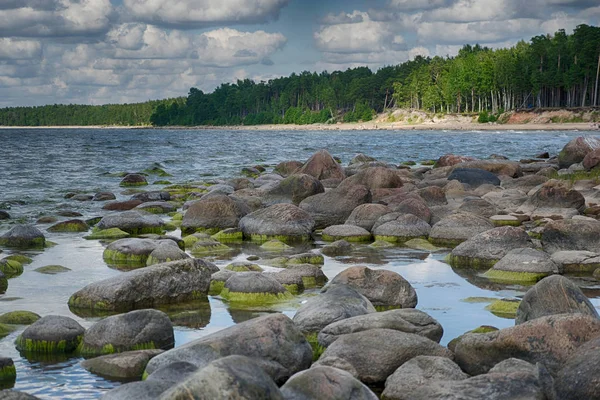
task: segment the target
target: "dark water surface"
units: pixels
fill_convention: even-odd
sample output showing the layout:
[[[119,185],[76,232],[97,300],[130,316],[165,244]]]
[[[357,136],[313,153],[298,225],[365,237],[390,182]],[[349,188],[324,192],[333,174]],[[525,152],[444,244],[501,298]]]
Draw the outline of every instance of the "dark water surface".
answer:
[[[173,176],[167,178],[149,177],[150,183],[163,178],[175,183],[207,181],[240,176],[241,168],[258,164],[274,165],[283,160],[305,160],[318,149],[326,148],[346,165],[356,153],[361,152],[381,160],[398,164],[402,161],[435,159],[447,152],[484,158],[493,153],[505,155],[512,159],[528,158],[545,151],[555,154],[572,138],[583,133],[579,132],[438,132],[430,131],[390,132],[381,131],[273,132],[210,130],[31,129],[0,130],[2,153],[0,157],[0,208],[9,212],[13,220],[0,223],[0,235],[8,230],[17,222],[34,223],[39,217],[67,210],[80,212],[87,218],[105,215],[100,202],[79,202],[63,198],[68,192],[94,193],[101,190],[114,192],[120,201],[129,198],[118,185],[121,179],[115,173],[136,172],[158,165]],[[374,251],[364,246],[358,248],[350,257],[326,258],[323,270],[330,279],[349,265],[364,265],[396,271],[410,281],[419,296],[418,308],[430,314],[443,325],[445,332],[442,343],[480,325],[492,325],[500,328],[514,325],[512,320],[500,318],[485,310],[486,303],[468,303],[461,300],[470,297],[504,298],[522,295],[527,288],[495,285],[475,275],[459,275],[443,262],[444,254],[430,254],[399,248]],[[98,318],[81,318],[72,314],[66,304],[70,295],[87,284],[122,273],[108,267],[102,259],[103,246],[97,241],[83,240],[84,234],[56,234],[46,232],[47,225],[38,225],[48,239],[58,244],[41,252],[27,252],[34,259],[22,275],[9,281],[9,289],[0,299],[0,314],[15,310],[29,310],[41,315],[58,314],[73,317],[86,327],[91,326]],[[14,358],[18,376],[15,388],[48,399],[76,398],[83,399],[97,398],[105,391],[120,384],[91,374],[80,367],[78,358],[59,360],[37,360],[24,358],[14,347],[14,341],[23,328],[0,340],[0,355]],[[231,310],[219,298],[209,298],[209,304],[197,304],[185,310],[190,316],[176,321],[176,346],[261,314],[257,312]],[[57,275],[45,275],[35,272],[36,267],[59,263],[73,271]],[[213,260],[221,266],[257,253],[255,247],[247,244],[233,258]],[[297,307],[315,291],[304,294],[291,303],[280,306],[278,310],[292,317]],[[597,289],[591,286],[587,292],[596,306],[600,305]],[[161,189],[162,185],[149,185],[146,190]],[[0,257],[12,253],[8,248]],[[322,246],[318,241],[313,248]]]

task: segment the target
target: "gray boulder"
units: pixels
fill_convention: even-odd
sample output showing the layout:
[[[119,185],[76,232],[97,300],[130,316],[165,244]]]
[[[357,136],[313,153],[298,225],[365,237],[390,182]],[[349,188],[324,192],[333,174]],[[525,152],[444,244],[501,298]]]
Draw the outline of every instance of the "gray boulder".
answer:
[[[161,311],[150,309],[145,309],[108,317],[98,322],[86,331],[79,349],[83,355],[98,355],[142,349],[171,349],[174,345],[174,333],[172,324],[167,314]]]
[[[209,288],[211,274],[218,271],[217,267],[213,264],[200,259],[186,259],[152,266],[128,272],[88,285],[71,296],[69,300],[69,306],[75,312],[80,309],[107,311],[126,311],[194,300],[206,295]]]
[[[411,214],[404,214],[391,221],[378,226],[377,228],[373,229],[373,233],[376,239],[391,242],[403,243],[410,240],[418,238],[422,238],[426,239],[429,235],[431,231],[431,226],[426,221]]]
[[[518,325],[534,319],[550,315],[573,313],[588,315],[592,317],[599,318],[597,311],[590,301],[583,293],[579,287],[566,277],[555,275],[543,279],[527,291],[518,307],[515,322]]]
[[[552,221],[546,224],[543,229],[541,238],[544,249],[551,254],[558,251],[571,250],[583,250],[598,253],[600,252],[600,221],[564,220],[557,221]]]
[[[364,331],[372,329],[388,329],[420,335],[439,343],[443,335],[443,328],[437,321],[424,312],[414,309],[398,309],[362,315],[341,320],[328,325],[319,332],[318,337],[319,344],[325,347],[329,346],[342,335]]]
[[[489,218],[494,215],[498,214],[498,210],[495,205],[483,199],[475,197],[474,198],[468,197],[463,200],[463,203],[459,206],[458,211],[471,213],[485,218]]]
[[[597,373],[600,368],[600,338],[595,338],[582,346],[567,360],[562,368],[558,373],[555,380],[555,384],[557,399],[566,400],[577,400],[584,399],[591,400],[600,399],[600,378]]]
[[[101,219],[96,226],[99,229],[106,230],[104,229],[118,228],[128,233],[135,235],[150,233],[156,233],[160,234],[164,231],[165,223],[159,216],[142,211],[132,210],[107,215]]]
[[[455,246],[478,234],[494,228],[494,225],[487,219],[474,214],[466,213],[455,213],[443,218],[432,227],[429,236],[429,240],[434,244],[440,246]]]
[[[324,192],[325,190],[321,182],[316,178],[310,175],[304,174],[294,174],[280,181],[272,188],[266,191],[265,195],[263,197],[263,203],[270,205],[281,203],[289,203],[297,205],[306,198]]]
[[[186,259],[190,257],[187,253],[180,248],[175,241],[169,240],[162,240],[157,243],[156,247],[148,256],[146,263],[147,266],[163,263],[179,260]]]
[[[274,381],[250,358],[238,355],[231,355],[212,362],[162,394],[160,400],[175,400],[191,398],[201,400],[226,400],[234,398],[243,399],[284,400],[284,398]]]
[[[455,168],[450,174],[447,179],[450,181],[452,180],[456,180],[462,183],[467,184],[473,188],[477,187],[484,184],[489,184],[493,185],[498,186],[500,185],[500,181],[496,175],[492,173],[485,170],[473,168],[468,169],[464,168]]]
[[[600,254],[583,250],[566,250],[564,251],[558,251],[552,254],[551,259],[557,265],[560,272],[563,273],[574,273],[585,272],[589,273],[593,272],[598,268],[600,268]]]
[[[150,255],[157,247],[159,242],[154,240],[138,238],[123,238],[110,243],[105,249],[103,253],[103,258],[108,264],[115,265],[121,265],[144,266],[147,262]]]
[[[339,338],[327,348],[315,365],[331,366],[348,371],[365,384],[374,384],[383,383],[398,368],[406,362],[419,355],[428,355],[452,358],[452,352],[446,348],[431,340],[418,335],[389,329],[372,329],[370,330],[344,335]]]
[[[343,224],[355,208],[362,204],[369,203],[371,199],[371,193],[367,187],[360,185],[353,185],[334,189],[324,193],[319,194],[306,198],[300,203],[299,207],[310,214],[315,221],[315,229],[326,228],[327,226]]]
[[[382,216],[391,212],[391,209],[385,205],[368,203],[360,205],[353,210],[345,222],[345,224],[358,226],[370,232],[377,220]]]
[[[351,287],[346,285],[334,285],[324,289],[320,295],[308,299],[297,311],[293,318],[294,322],[299,329],[306,334],[317,333],[330,324],[347,318],[377,312],[368,299]]]
[[[402,365],[391,375],[387,379],[385,383],[385,389],[381,397],[387,400],[413,400],[412,392],[422,386],[426,386],[435,381],[460,381],[470,377],[462,371],[459,366],[450,359],[445,357],[433,356],[417,356]]]
[[[322,239],[331,242],[339,240],[344,240],[352,242],[361,242],[370,241],[372,237],[370,232],[363,228],[358,226],[352,225],[333,225],[324,229],[322,233]]]
[[[43,248],[45,245],[45,238],[43,233],[33,225],[16,225],[6,233],[0,237],[0,245],[2,246],[20,248],[24,249],[29,248]]]
[[[290,295],[286,288],[273,277],[268,274],[264,274],[260,272],[240,272],[234,274],[225,282],[223,292],[221,292],[221,296],[234,303],[239,302],[245,302],[249,303],[256,302],[256,297],[259,297],[259,302],[272,302],[288,298]]]
[[[337,275],[330,283],[331,288],[337,285],[350,286],[368,299],[375,306],[383,309],[392,308],[414,308],[418,301],[416,292],[410,283],[404,279],[401,275],[395,272],[387,270],[373,270],[367,267],[361,266],[354,266],[346,269]]]
[[[0,390],[0,398],[4,400],[40,400],[38,397],[31,395],[27,393],[13,390]]]
[[[310,214],[294,205],[290,204],[278,204],[262,209],[249,214],[240,220],[239,227],[246,237],[259,241],[263,241],[275,238],[284,238],[288,241],[299,241],[308,240],[315,224],[315,222]]]
[[[246,215],[250,211],[247,205],[241,201],[237,201],[228,196],[218,194],[202,199],[190,205],[186,212],[182,221],[181,229],[184,234],[190,234],[199,231],[205,231],[212,234],[228,228],[236,228],[241,218]]]
[[[378,398],[368,387],[347,372],[336,368],[325,366],[317,366],[304,371],[300,372],[291,377],[281,388],[281,392],[286,400],[312,400],[321,398],[331,400],[377,400]]]
[[[424,200],[419,197],[415,196],[416,197],[410,197],[404,200],[396,205],[390,204],[394,212],[398,212],[402,214],[411,214],[419,218],[424,221],[428,224],[431,222],[432,215],[432,211],[427,205]]]
[[[572,140],[563,147],[558,156],[559,168],[567,168],[572,165],[583,161],[587,154],[599,148],[600,148],[600,140],[595,137],[587,136],[581,136]]]
[[[128,351],[123,353],[106,355],[82,361],[80,366],[92,373],[100,376],[123,380],[126,379],[141,379],[146,366],[150,359],[163,352],[161,350],[139,350],[135,351]]]
[[[25,352],[46,354],[65,353],[70,353],[76,350],[81,341],[85,330],[81,325],[71,318],[62,316],[49,315],[38,320],[26,328],[21,335],[19,335],[15,343],[18,350]]]
[[[146,202],[139,205],[135,207],[135,209],[144,211],[149,212],[153,214],[164,214],[176,211],[178,207],[174,204],[169,202],[163,201],[154,201],[150,202]]]
[[[342,167],[337,163],[330,153],[323,149],[317,152],[309,158],[309,160],[295,173],[302,174],[307,174],[312,176],[319,180],[332,179],[342,180],[346,177]]]
[[[264,369],[266,373],[277,382],[285,381],[294,374],[309,367],[312,361],[312,349],[304,336],[289,318],[282,314],[272,314],[249,320],[206,336],[164,353],[152,359],[147,367],[147,371],[151,376],[157,369],[169,364],[182,361],[191,363],[200,368],[204,367],[214,360],[232,355],[243,355],[257,360],[258,366]]]
[[[503,257],[485,274],[488,278],[508,282],[536,282],[545,277],[559,272],[558,266],[552,260],[548,254],[539,250],[531,248],[517,248],[510,251]]]
[[[403,186],[402,180],[396,170],[383,167],[368,167],[361,170],[352,176],[344,180],[340,185],[340,187],[350,187],[356,185],[366,186],[370,190],[382,188],[398,188]]]

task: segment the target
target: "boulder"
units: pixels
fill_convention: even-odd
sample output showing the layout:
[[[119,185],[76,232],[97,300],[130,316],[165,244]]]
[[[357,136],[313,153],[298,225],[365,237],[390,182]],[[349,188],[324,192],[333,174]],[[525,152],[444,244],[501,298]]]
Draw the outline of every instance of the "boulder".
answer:
[[[281,203],[289,203],[297,205],[306,198],[324,192],[324,188],[321,182],[316,178],[310,175],[304,174],[294,174],[280,181],[272,188],[266,191],[265,195],[262,198],[264,204],[271,205]]]
[[[590,273],[594,272],[597,268],[600,268],[600,254],[582,250],[574,250],[570,251],[566,250],[564,251],[558,251],[553,253],[551,257],[552,261],[558,266],[560,273],[578,273],[583,272]]]
[[[558,220],[547,223],[542,230],[541,239],[544,250],[551,254],[558,251],[575,250],[583,250],[596,253],[600,253],[600,221]]]
[[[327,192],[319,194],[306,198],[300,203],[299,207],[310,214],[315,221],[315,229],[327,228],[327,226],[343,224],[355,208],[362,204],[369,203],[371,199],[371,193],[367,187],[360,185],[356,185],[333,189]]]
[[[19,335],[15,343],[18,350],[25,352],[45,354],[70,353],[76,350],[81,341],[84,334],[85,330],[81,325],[71,318],[62,316],[49,315],[38,320],[25,329],[21,335]]]
[[[456,211],[461,212],[465,212],[473,214],[478,215],[485,218],[489,218],[498,213],[498,209],[494,205],[487,201],[483,199],[475,197],[468,197],[463,200],[463,202]]]
[[[418,195],[423,199],[427,206],[431,207],[434,206],[442,206],[448,204],[444,191],[440,187],[434,186],[430,186],[418,190]]]
[[[452,180],[456,180],[464,184],[468,184],[472,188],[476,188],[484,184],[489,184],[493,185],[498,186],[500,185],[500,181],[496,175],[492,173],[482,169],[478,169],[474,168],[470,169],[462,168],[455,168],[450,174],[447,179],[450,181]]]
[[[108,317],[98,322],[86,331],[80,346],[79,351],[86,356],[93,356],[142,349],[171,349],[174,345],[174,333],[172,324],[168,316],[162,311],[146,309]]]
[[[414,309],[397,309],[387,311],[362,315],[341,320],[328,325],[319,332],[318,337],[319,344],[324,347],[328,347],[342,335],[364,331],[372,329],[389,329],[403,332],[416,334],[430,339],[439,343],[443,334],[443,328],[437,321],[424,312]]]
[[[536,282],[545,277],[559,272],[558,267],[551,259],[547,253],[531,248],[517,248],[510,251],[495,264],[490,270],[485,273],[485,276],[491,279],[504,282]]]
[[[129,351],[118,354],[111,354],[82,361],[80,365],[89,372],[101,376],[119,380],[141,379],[146,366],[150,359],[161,353],[161,350],[139,350],[135,351]]]
[[[286,266],[286,270],[280,272],[279,274],[284,273],[289,276],[299,276],[302,280],[303,284],[305,288],[309,288],[322,287],[328,280],[327,276],[325,275],[320,267],[312,264],[290,264]]]
[[[283,161],[276,165],[273,172],[278,174],[285,178],[295,173],[299,169],[303,167],[303,163],[299,161]]]
[[[353,225],[358,226],[370,232],[377,220],[382,216],[391,212],[392,212],[390,208],[381,204],[373,204],[369,203],[360,205],[353,210],[345,222],[346,225]]]
[[[278,383],[286,380],[292,375],[309,367],[312,361],[312,349],[304,336],[289,318],[282,314],[269,314],[221,330],[168,351],[152,359],[149,363],[146,370],[150,376],[159,368],[172,363],[184,361],[195,365],[199,368],[205,367],[212,361],[232,355],[240,355],[250,357],[257,360],[258,366],[264,369],[267,374]]]
[[[426,355],[452,358],[452,352],[446,348],[431,340],[418,335],[389,329],[371,329],[371,330],[343,335],[327,348],[315,365],[336,367],[348,371],[363,383],[370,384],[381,384],[398,368],[406,362],[417,356]]]
[[[402,180],[396,171],[389,168],[381,167],[370,167],[362,169],[354,175],[346,179],[340,184],[339,188],[361,185],[366,187],[370,190],[384,188],[398,188],[403,186]]]
[[[126,238],[117,240],[109,244],[105,249],[103,253],[103,258],[107,263],[112,265],[137,266],[145,266],[151,253],[156,249],[160,242],[148,239],[132,238]],[[169,241],[167,241],[173,243],[175,242]]]
[[[219,295],[223,289],[226,281],[237,272],[223,269],[217,272],[214,272],[211,276],[210,286],[208,294],[214,296]]]
[[[170,304],[183,302],[205,297],[209,288],[211,274],[218,271],[217,267],[213,264],[200,259],[186,259],[152,266],[128,272],[97,282],[88,285],[71,296],[69,300],[69,306],[75,313],[79,309],[106,311],[128,311],[136,309],[152,307],[164,304]]]
[[[102,230],[106,229],[117,228],[134,235],[150,233],[156,233],[160,234],[164,231],[165,223],[160,217],[146,212],[131,210],[107,215],[100,220],[96,227]]]
[[[429,241],[438,246],[448,246],[453,247],[478,234],[494,228],[494,225],[487,219],[474,214],[466,213],[454,213],[442,219],[432,227],[429,236]]]
[[[441,157],[435,162],[434,168],[438,168],[451,166],[469,161],[475,161],[476,159],[472,157],[451,154],[447,154]]]
[[[487,201],[496,206],[498,210],[502,210],[506,212],[514,212],[518,210],[528,199],[527,194],[521,190],[515,189],[505,189],[505,190],[494,192],[490,192],[482,196],[483,199]]]
[[[476,375],[487,373],[494,365],[509,358],[518,358],[533,363],[539,362],[545,365],[552,374],[558,372],[566,361],[581,345],[594,338],[600,336],[600,319],[582,314],[563,314],[542,317],[508,328],[493,332],[485,333],[466,333],[455,347],[455,358],[460,367],[469,374]]]
[[[38,314],[28,311],[23,311],[19,310],[5,313],[0,316],[0,324],[23,325],[30,325],[35,322],[41,318]]]
[[[550,315],[563,314],[581,314],[588,315],[592,317],[599,318],[597,311],[590,301],[583,293],[579,287],[566,277],[555,275],[543,279],[527,291],[522,300],[517,310],[515,324],[521,324],[534,319]]]
[[[313,334],[317,333],[330,324],[347,318],[376,312],[376,310],[368,299],[350,286],[344,285],[334,285],[329,287],[324,288],[321,294],[317,296],[309,298],[297,311],[293,318],[295,325],[303,332],[307,334]]]
[[[116,198],[116,196],[111,192],[98,192],[93,196],[92,201],[102,201],[115,200]]]
[[[595,338],[582,346],[567,359],[563,367],[557,374],[555,380],[555,384],[557,399],[566,400],[577,400],[584,399],[591,400],[600,399],[600,378],[597,372],[600,367],[600,338]]]
[[[131,210],[138,206],[138,205],[142,204],[142,200],[128,200],[124,201],[115,201],[107,203],[102,207],[103,210],[114,211],[126,211]]]
[[[312,155],[309,160],[295,173],[311,175],[319,180],[334,179],[342,180],[346,177],[342,167],[337,163],[330,153],[323,149]]]
[[[478,169],[487,171],[496,175],[505,175],[513,178],[517,178],[523,176],[523,172],[519,163],[513,161],[501,160],[476,160],[474,161],[469,161],[457,164],[452,168],[452,172],[458,169]]]
[[[327,256],[332,257],[348,254],[352,252],[352,245],[345,240],[338,240],[321,248],[321,253]]]
[[[396,243],[403,243],[413,239],[422,238],[426,239],[429,235],[432,227],[425,221],[412,214],[403,214],[394,220],[380,225],[372,231],[376,240],[381,240]]]
[[[190,205],[183,218],[181,227],[183,234],[190,234],[199,231],[204,231],[211,234],[214,234],[226,228],[236,228],[241,218],[246,215],[250,211],[247,205],[241,201],[237,201],[228,196],[219,194],[200,200]]]
[[[596,167],[600,162],[600,148],[598,148],[586,154],[582,162],[583,167],[588,171],[589,171]]]
[[[0,237],[0,246],[12,247],[25,249],[28,248],[43,248],[45,245],[45,238],[43,233],[38,229],[32,225],[16,225],[6,233]]]
[[[49,232],[86,232],[90,229],[86,222],[78,219],[73,219],[71,220],[63,221],[55,224],[51,226],[46,230]]]
[[[3,400],[40,400],[38,397],[31,395],[27,393],[13,390],[0,390],[0,395]]]
[[[446,357],[432,356],[417,356],[402,365],[391,375],[387,379],[385,383],[385,389],[382,394],[382,398],[388,400],[413,400],[412,392],[422,386],[426,386],[432,382],[439,381],[460,381],[470,377],[462,371],[459,366],[450,359]]]
[[[259,210],[249,214],[242,218],[239,223],[239,227],[245,236],[253,240],[260,241],[265,241],[273,239],[278,239],[285,242],[296,241],[305,241],[309,239],[315,224],[315,222],[309,213],[291,204],[276,204],[265,209]]]
[[[133,173],[131,173],[124,176],[119,185],[124,187],[128,187],[143,186],[148,185],[148,183],[144,175]]]
[[[351,225],[333,225],[324,229],[322,233],[322,239],[325,241],[334,242],[332,241],[343,240],[341,239],[351,242],[369,242],[372,238],[371,233],[365,229],[359,226]]]
[[[574,209],[581,211],[583,211],[585,204],[585,198],[578,190],[570,189],[564,182],[553,180],[547,182],[528,199],[519,209],[524,212],[527,212],[533,209],[543,208]]]
[[[257,305],[273,303],[289,300],[292,296],[283,285],[270,275],[259,272],[240,272],[234,274],[228,278],[224,285],[224,289],[219,295],[231,303],[240,303],[246,305]]]
[[[146,262],[147,266],[163,263],[179,260],[190,258],[190,256],[182,250],[177,244],[177,243],[171,240],[159,240],[155,248],[149,255]]]
[[[587,136],[580,136],[572,140],[563,147],[558,156],[559,168],[567,168],[574,164],[582,162],[587,154],[599,148],[600,148],[600,140],[595,137]]]
[[[476,235],[454,248],[448,258],[449,263],[453,266],[458,267],[465,267],[481,269],[488,269],[505,256],[513,249],[520,248],[533,248],[534,245],[529,236],[523,229],[509,226],[505,226],[491,229]]]
[[[174,212],[177,210],[177,206],[172,203],[164,201],[153,201],[149,202],[145,202],[135,207],[135,209],[145,211],[154,214],[164,214]]]
[[[286,400],[311,400],[321,398],[331,400],[377,400],[378,396],[373,393],[368,387],[347,372],[336,368],[325,366],[316,366],[305,371],[300,372],[291,377],[281,388],[281,392]]]
[[[213,361],[163,393],[160,398],[164,400],[192,399],[207,400],[228,400],[233,398],[244,399],[285,400],[279,388],[267,373],[261,369],[253,359],[238,355],[231,355]]]
[[[424,221],[429,224],[431,220],[432,213],[428,206],[426,205],[425,201],[420,198],[415,196],[406,199],[399,204],[392,207],[393,212],[398,212],[402,214],[411,214],[416,216]]]
[[[23,266],[20,262],[8,258],[0,259],[0,273],[2,273],[4,278],[8,279],[16,277],[21,275],[24,270]]]

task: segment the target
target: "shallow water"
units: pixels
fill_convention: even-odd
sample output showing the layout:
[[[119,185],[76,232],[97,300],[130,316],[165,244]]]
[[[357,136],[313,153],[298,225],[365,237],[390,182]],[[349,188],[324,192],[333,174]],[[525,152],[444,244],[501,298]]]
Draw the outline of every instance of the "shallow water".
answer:
[[[113,174],[121,172],[136,172],[158,165],[173,176],[165,178],[150,176],[149,181],[167,179],[174,183],[194,182],[239,176],[241,168],[258,164],[274,165],[283,160],[305,160],[318,149],[325,148],[342,159],[345,166],[358,151],[394,164],[409,160],[419,161],[436,158],[447,153],[484,157],[493,153],[505,155],[512,159],[528,158],[545,151],[555,154],[572,138],[583,133],[579,132],[439,132],[427,131],[395,132],[370,131],[334,132],[275,132],[200,130],[101,130],[20,129],[0,131],[0,139],[4,149],[0,162],[0,208],[8,211],[13,219],[9,222],[0,222],[0,235],[17,222],[34,222],[41,216],[68,210],[80,212],[86,218],[105,215],[101,202],[79,202],[63,198],[69,192],[94,193],[101,190],[114,192],[120,201],[129,198],[118,185],[121,179]],[[474,274],[464,273],[458,274],[442,261],[445,253],[432,254],[397,248],[375,251],[363,246],[357,248],[350,257],[326,258],[323,270],[330,279],[349,265],[364,265],[397,271],[416,288],[419,299],[418,307],[438,320],[444,328],[443,344],[466,331],[481,325],[492,325],[500,328],[514,325],[512,320],[500,318],[485,310],[486,303],[468,303],[461,300],[470,297],[487,297],[498,298],[520,296],[527,288],[495,285]],[[47,225],[37,225],[56,246],[40,252],[28,252],[34,259],[21,276],[10,280],[8,292],[0,297],[0,313],[16,310],[30,310],[42,315],[57,314],[73,317],[86,327],[92,325],[98,318],[82,318],[72,314],[66,304],[70,295],[87,284],[122,273],[107,266],[102,259],[103,246],[97,241],[83,240],[84,234],[46,234]],[[14,358],[18,376],[15,388],[45,398],[95,398],[118,384],[93,375],[82,369],[77,358],[50,361],[28,360],[16,351],[13,343],[23,327],[0,341],[0,355]],[[208,304],[196,303],[176,320],[176,346],[259,315],[264,311],[230,310],[225,302],[211,297]],[[39,274],[33,269],[50,264],[59,264],[73,271],[52,276]],[[291,303],[280,306],[277,310],[292,316],[301,302],[317,292],[308,291]],[[600,294],[595,284],[582,281],[596,306],[600,305]],[[257,252],[256,247],[246,244],[232,260],[241,260]],[[214,260],[220,267],[228,264],[232,259]],[[161,185],[149,185],[146,190],[160,189]],[[5,248],[3,256],[12,252]]]

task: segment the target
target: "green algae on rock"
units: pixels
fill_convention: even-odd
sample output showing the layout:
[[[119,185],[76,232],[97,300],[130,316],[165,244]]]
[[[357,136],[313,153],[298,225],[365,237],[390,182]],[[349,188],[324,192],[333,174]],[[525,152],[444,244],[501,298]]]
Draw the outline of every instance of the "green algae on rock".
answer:
[[[16,329],[12,326],[8,324],[2,323],[0,323],[0,338],[2,338],[8,335]]]
[[[235,262],[228,264],[224,269],[229,270],[235,272],[261,272],[264,270],[259,265],[248,262],[244,262],[243,261],[239,262]]]
[[[486,307],[486,310],[490,311],[495,315],[502,318],[513,319],[516,317],[516,313],[520,303],[520,300],[512,299],[501,299],[493,302]]]
[[[12,254],[8,256],[3,259],[9,260],[13,260],[25,265],[29,264],[33,262],[33,259],[27,256],[20,254]]]
[[[130,237],[130,234],[118,228],[114,228],[104,229],[103,230],[94,228],[91,234],[83,237],[84,239],[91,240],[116,240]]]
[[[443,248],[435,246],[436,245],[431,244],[428,240],[419,238],[415,238],[408,241],[404,243],[404,247],[410,248],[416,250],[427,251],[432,252],[436,252],[444,250]]]
[[[211,236],[214,239],[222,243],[238,243],[243,241],[243,232],[236,228],[227,228],[229,229],[222,230]]]
[[[17,311],[8,312],[4,314],[0,315],[0,323],[4,324],[19,325],[29,325],[35,322],[41,318],[38,314],[28,311],[17,310]]]
[[[5,357],[0,357],[0,391],[3,389],[7,389],[13,387],[16,380],[17,374],[14,364],[13,359]]]
[[[52,315],[43,317],[25,329],[21,335],[16,339],[16,348],[21,351],[33,353],[51,354],[58,353],[70,353],[76,350],[82,339],[85,329],[74,320],[68,317]]]
[[[271,240],[266,241],[261,245],[261,249],[271,251],[283,251],[292,249],[293,248],[282,241],[277,239],[273,239]]]
[[[300,254],[296,254],[289,257],[286,264],[287,265],[309,264],[316,265],[324,265],[324,259],[323,255],[316,253],[302,253]]]
[[[51,226],[46,230],[49,232],[70,232],[74,233],[79,232],[86,232],[90,229],[87,223],[81,220],[73,219],[74,220],[63,221]]]
[[[330,242],[334,242],[340,240],[345,240],[349,242],[366,242],[371,241],[372,237],[371,233],[365,229],[359,226],[351,225],[335,225],[327,227],[323,230],[322,235],[322,240]]]
[[[461,335],[449,341],[448,345],[447,346],[450,350],[454,352],[457,345],[465,336],[466,335],[472,333],[486,333],[498,331],[499,329],[495,327],[486,325],[482,325],[472,330],[468,331]]]
[[[71,271],[71,269],[58,265],[50,265],[46,266],[40,267],[34,270],[35,271],[44,274],[53,275],[61,273],[63,273]]]
[[[45,247],[46,243],[45,237],[41,231],[32,225],[17,225],[0,237],[0,246],[19,248],[25,249],[30,248],[37,249]]]
[[[0,270],[8,279],[16,277],[22,274],[24,269],[22,264],[17,261],[5,258],[5,259],[0,260]]]
[[[288,291],[271,275],[258,272],[242,272],[234,273],[225,283],[224,288],[220,296],[231,303],[235,306],[257,306],[273,304],[293,299],[293,295]]]
[[[207,240],[200,240],[194,244],[190,251],[191,254],[197,257],[201,257],[206,256],[218,254],[225,253],[232,251],[233,249],[213,239],[209,239]]]

